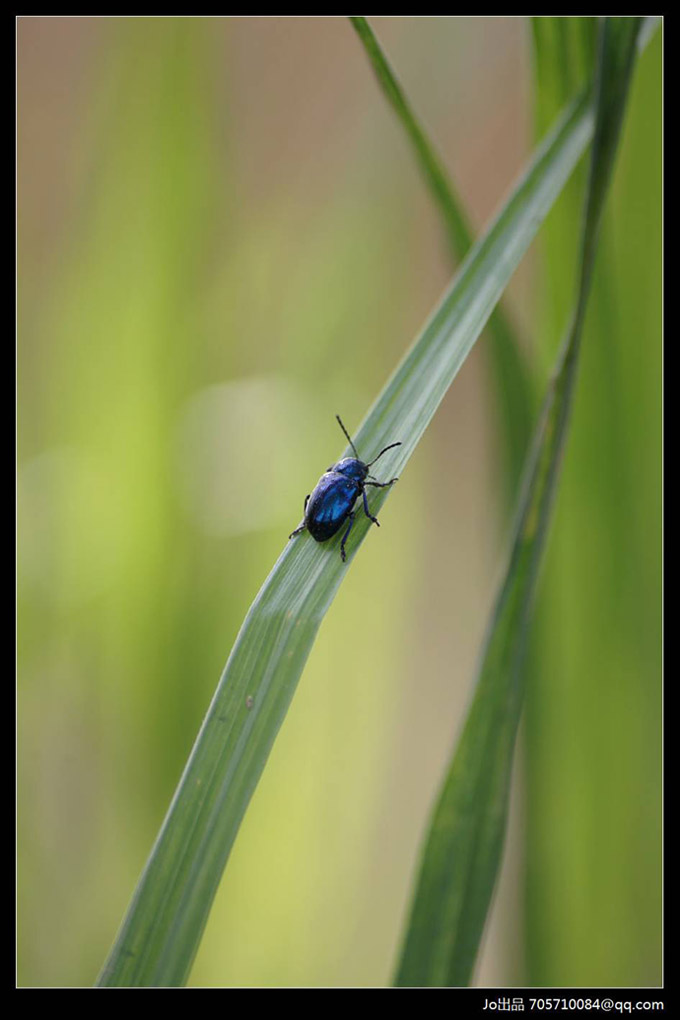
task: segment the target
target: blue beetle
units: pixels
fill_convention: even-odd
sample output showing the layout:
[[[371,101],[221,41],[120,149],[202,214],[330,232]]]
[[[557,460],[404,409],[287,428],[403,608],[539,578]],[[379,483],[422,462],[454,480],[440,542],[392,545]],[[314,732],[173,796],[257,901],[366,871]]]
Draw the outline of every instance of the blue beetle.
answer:
[[[361,493],[366,516],[379,527],[379,521],[369,512],[365,486],[388,487],[399,479],[395,478],[382,484],[369,474],[369,469],[387,450],[403,444],[399,441],[388,445],[367,465],[359,457],[355,446],[340,417],[335,415],[355,455],[355,458],[345,458],[330,466],[321,478],[311,494],[305,498],[302,525],[292,532],[289,540],[306,529],[317,542],[325,542],[338,532],[345,521],[349,523],[341,542],[340,549],[342,560],[346,560],[345,545],[355,519],[353,506]]]

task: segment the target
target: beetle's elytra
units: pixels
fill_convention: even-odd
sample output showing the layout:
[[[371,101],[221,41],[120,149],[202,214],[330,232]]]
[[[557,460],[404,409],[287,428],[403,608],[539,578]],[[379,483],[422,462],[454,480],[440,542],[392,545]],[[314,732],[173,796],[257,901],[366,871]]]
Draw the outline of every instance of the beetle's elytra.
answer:
[[[291,538],[307,530],[317,542],[325,542],[338,532],[344,522],[349,521],[341,542],[340,549],[342,560],[346,560],[345,545],[355,519],[354,505],[360,494],[363,499],[364,512],[373,523],[379,526],[378,520],[370,513],[365,486],[388,487],[399,479],[394,478],[386,482],[378,482],[369,472],[369,468],[388,450],[400,445],[399,441],[386,446],[370,463],[364,463],[359,457],[355,446],[340,417],[335,415],[355,455],[355,458],[344,458],[327,469],[310,495],[305,498],[302,525],[291,533]]]

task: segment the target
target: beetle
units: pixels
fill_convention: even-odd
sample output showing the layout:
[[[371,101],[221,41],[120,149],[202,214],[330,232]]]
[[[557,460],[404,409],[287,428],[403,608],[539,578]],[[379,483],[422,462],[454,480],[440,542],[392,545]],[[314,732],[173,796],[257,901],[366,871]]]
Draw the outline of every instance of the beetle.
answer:
[[[341,559],[346,560],[345,545],[355,520],[354,505],[360,494],[362,498],[365,515],[378,527],[380,522],[370,513],[365,486],[382,487],[390,486],[399,479],[394,478],[387,482],[380,482],[369,474],[369,469],[386,451],[403,444],[396,442],[388,445],[369,463],[365,463],[360,459],[356,448],[339,415],[335,416],[356,457],[347,457],[330,466],[322,476],[311,494],[305,498],[302,525],[290,533],[289,540],[306,529],[318,543],[325,542],[338,532],[345,521],[349,522],[340,545]]]

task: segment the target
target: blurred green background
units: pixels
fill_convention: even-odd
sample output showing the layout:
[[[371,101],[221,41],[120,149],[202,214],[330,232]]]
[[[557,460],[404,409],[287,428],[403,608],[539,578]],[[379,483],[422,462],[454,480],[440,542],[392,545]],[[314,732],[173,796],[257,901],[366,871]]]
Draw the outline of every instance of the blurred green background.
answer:
[[[447,247],[432,203],[350,25],[342,18],[21,18],[18,22],[18,532],[19,776],[18,983],[25,986],[91,985],[112,942],[243,617],[301,512],[303,496],[342,446],[335,413],[353,430],[451,277]],[[567,457],[540,594],[528,698],[503,875],[476,974],[477,984],[657,984],[660,972],[661,32],[639,62],[603,240]],[[329,612],[232,854],[191,976],[191,985],[383,985],[389,983],[422,832],[465,707],[505,548],[500,429],[483,339],[465,366]],[[436,139],[478,229],[489,220],[533,147],[536,119],[548,122],[572,85],[540,70],[536,103],[531,29],[524,19],[371,18],[411,101]],[[507,305],[522,334],[540,395],[573,297],[581,176],[564,197],[509,290]]]

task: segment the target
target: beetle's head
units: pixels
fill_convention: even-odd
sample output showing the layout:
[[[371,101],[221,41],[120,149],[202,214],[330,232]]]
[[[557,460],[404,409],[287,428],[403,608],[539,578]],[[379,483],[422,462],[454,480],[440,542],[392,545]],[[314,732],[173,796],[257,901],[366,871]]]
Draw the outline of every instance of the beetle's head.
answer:
[[[328,469],[358,482],[363,482],[368,474],[368,468],[366,464],[360,460],[355,458],[344,458]]]

